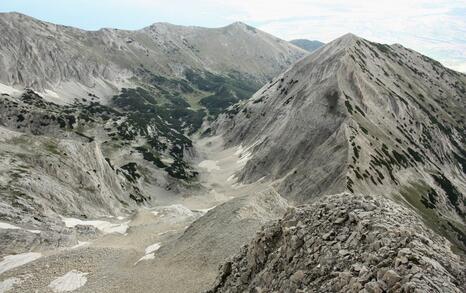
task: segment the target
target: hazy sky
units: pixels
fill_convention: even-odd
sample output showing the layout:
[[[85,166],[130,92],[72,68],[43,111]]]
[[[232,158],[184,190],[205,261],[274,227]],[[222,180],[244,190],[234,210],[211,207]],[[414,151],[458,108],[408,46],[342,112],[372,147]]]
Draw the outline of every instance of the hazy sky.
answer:
[[[37,18],[55,23],[64,24],[92,30],[104,27],[113,27],[125,29],[136,29],[161,21],[177,24],[213,27],[223,26],[239,20],[287,40],[298,38],[316,39],[326,42],[346,33],[351,32],[374,41],[389,43],[399,43],[436,59],[452,68],[466,72],[466,0],[306,0],[197,0],[193,1],[173,0],[0,0],[0,11],[4,12],[15,11],[24,13]]]

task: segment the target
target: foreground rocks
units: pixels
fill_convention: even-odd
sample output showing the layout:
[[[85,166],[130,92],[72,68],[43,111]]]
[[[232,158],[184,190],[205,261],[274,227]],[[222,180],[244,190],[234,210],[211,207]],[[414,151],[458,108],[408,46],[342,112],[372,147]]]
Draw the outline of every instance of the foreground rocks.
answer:
[[[368,292],[372,293],[385,292],[466,292],[466,267],[464,261],[451,252],[448,241],[429,230],[415,213],[387,199],[359,195],[341,194],[326,197],[317,203],[303,206],[289,210],[282,219],[264,227],[250,244],[242,248],[241,252],[223,265],[215,283],[210,292]]]

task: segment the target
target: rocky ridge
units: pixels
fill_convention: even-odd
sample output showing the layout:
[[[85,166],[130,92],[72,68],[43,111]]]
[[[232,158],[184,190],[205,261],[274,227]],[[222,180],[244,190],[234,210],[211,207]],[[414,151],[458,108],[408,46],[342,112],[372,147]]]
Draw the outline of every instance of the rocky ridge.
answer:
[[[318,196],[343,192],[384,195],[415,209],[434,230],[446,236],[460,248],[465,249],[466,229],[465,216],[466,172],[465,167],[466,75],[445,68],[439,63],[402,46],[379,44],[348,34],[324,46],[300,61],[261,89],[251,99],[230,107],[214,124],[211,130],[224,136],[228,146],[240,145],[251,150],[250,158],[246,165],[237,175],[239,182],[250,183],[260,179],[270,181],[280,194],[297,203],[312,201]]]
[[[249,100],[229,108],[205,134],[223,134],[228,146],[240,146],[230,159],[247,165],[234,177],[225,177],[229,184],[238,181],[226,194],[206,194],[210,190],[196,181],[198,169],[191,163],[197,155],[190,135],[229,106],[249,97],[259,86],[305,54],[301,49],[239,22],[217,30],[156,24],[136,32],[108,29],[91,32],[46,23],[17,14],[0,15],[1,64],[8,70],[0,73],[0,170],[0,255],[79,245],[78,240],[92,240],[90,252],[122,245],[103,261],[97,253],[92,261],[99,269],[94,268],[84,292],[132,290],[133,285],[150,292],[155,284],[174,291],[201,290],[214,278],[216,266],[253,236],[261,224],[282,216],[287,206],[280,193],[292,203],[315,202],[312,206],[291,209],[283,220],[266,227],[252,243],[224,268],[213,291],[264,290],[364,290],[371,292],[406,290],[464,290],[464,263],[450,251],[450,243],[433,232],[447,236],[456,249],[466,245],[465,222],[465,76],[402,46],[378,44],[347,34],[313,53],[266,85]],[[191,200],[195,193],[227,199],[246,183],[254,187],[272,185],[268,190],[231,200],[207,212],[176,205],[150,210],[146,207]],[[33,264],[35,279],[19,285],[30,289],[48,285],[50,276],[40,276],[44,268],[55,274],[46,257]],[[64,269],[78,265],[88,251],[73,253],[55,251],[56,265]],[[98,229],[88,223],[97,217],[122,230],[100,238]],[[217,161],[205,159],[210,173],[220,169]],[[139,253],[156,244],[160,250],[149,255]],[[27,275],[28,266],[7,273],[12,278],[19,270]],[[318,198],[340,192],[361,193],[366,196],[346,194]],[[133,220],[125,218],[143,205]],[[160,227],[147,226],[147,217]],[[394,199],[396,203],[372,194]]]
[[[75,98],[80,99],[89,92],[105,100],[118,93],[122,88],[138,86],[149,83],[154,77],[159,83],[164,80],[171,80],[171,84],[180,87],[195,83],[192,78],[199,80],[208,76],[238,80],[245,76],[255,86],[262,84],[289,66],[296,60],[305,55],[305,51],[289,43],[242,23],[235,23],[225,27],[213,29],[198,27],[188,27],[173,25],[166,23],[157,23],[142,29],[133,31],[105,28],[95,31],[88,31],[41,21],[19,13],[1,13],[0,18],[0,40],[2,57],[0,63],[4,69],[0,74],[0,82],[6,85],[21,88],[27,87],[44,93],[47,98],[63,102],[71,101]],[[59,93],[57,98],[52,92]]]
[[[240,253],[223,265],[214,286],[209,292],[408,292],[464,292],[466,283],[465,264],[459,257],[451,252],[448,242],[443,238],[432,232],[413,211],[382,197],[374,197],[344,193],[320,198],[318,202],[289,209],[282,219],[265,226],[249,244],[243,247]]]

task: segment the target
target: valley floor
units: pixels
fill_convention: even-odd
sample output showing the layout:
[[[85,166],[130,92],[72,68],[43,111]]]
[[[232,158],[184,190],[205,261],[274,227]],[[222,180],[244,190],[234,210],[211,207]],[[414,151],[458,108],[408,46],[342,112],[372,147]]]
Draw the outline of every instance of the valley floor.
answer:
[[[132,215],[87,222],[76,219],[64,219],[68,227],[79,224],[95,226],[104,233],[95,239],[83,239],[77,246],[51,251],[39,251],[16,256],[16,260],[6,257],[0,264],[0,292],[198,292],[206,289],[214,280],[223,257],[208,260],[210,251],[217,243],[209,243],[208,239],[203,243],[190,246],[196,239],[196,234],[206,235],[217,233],[215,225],[200,228],[192,223],[207,215],[211,209],[234,198],[261,192],[268,189],[267,185],[259,183],[251,186],[235,184],[234,173],[245,163],[249,156],[246,150],[240,148],[223,149],[221,139],[217,137],[196,140],[196,149],[201,150],[194,163],[198,165],[202,184],[209,192],[186,197],[166,198],[159,200],[164,205],[151,208],[141,208]],[[234,252],[225,247],[222,255],[227,256]],[[246,239],[231,239],[231,241],[244,243]],[[235,209],[241,210],[239,206],[231,205]]]

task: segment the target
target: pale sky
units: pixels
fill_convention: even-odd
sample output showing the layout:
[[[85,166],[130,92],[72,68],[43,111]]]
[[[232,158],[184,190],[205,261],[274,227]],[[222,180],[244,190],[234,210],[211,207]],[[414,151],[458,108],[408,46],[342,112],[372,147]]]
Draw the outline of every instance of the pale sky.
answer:
[[[224,26],[235,21],[242,21],[286,40],[297,38],[314,39],[327,42],[349,32],[371,40],[390,44],[399,43],[429,56],[456,70],[466,72],[466,0],[305,0],[197,0],[193,1],[179,0],[0,0],[0,12],[17,11],[47,21],[92,30],[104,27],[111,27],[123,29],[138,29],[156,22],[169,22],[174,24],[213,27]]]

